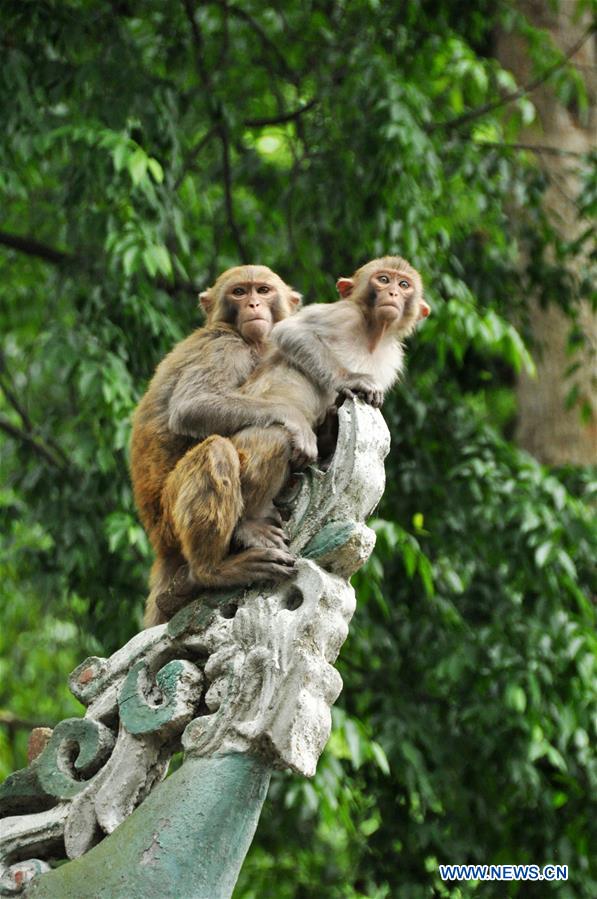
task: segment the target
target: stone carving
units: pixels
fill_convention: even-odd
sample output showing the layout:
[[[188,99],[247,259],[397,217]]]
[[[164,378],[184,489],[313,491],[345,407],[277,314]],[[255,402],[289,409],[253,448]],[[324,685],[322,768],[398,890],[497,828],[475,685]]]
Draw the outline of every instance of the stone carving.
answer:
[[[38,757],[6,780],[0,791],[0,895],[19,895],[31,879],[49,869],[46,859],[80,857],[124,821],[165,775],[172,755],[183,747],[186,757],[213,757],[232,752],[256,754],[273,767],[286,767],[310,777],[331,731],[330,708],[343,687],[340,676],[332,666],[347,635],[355,604],[354,591],[346,579],[367,560],[374,544],[374,533],[363,523],[379,501],[384,485],[383,460],[389,448],[389,433],[380,413],[358,401],[347,402],[340,409],[337,449],[326,471],[312,468],[294,480],[282,501],[287,510],[291,547],[301,557],[292,581],[273,588],[212,592],[197,598],[166,624],[139,633],[109,659],[90,657],[70,675],[70,688],[87,708],[84,718],[60,721]]]

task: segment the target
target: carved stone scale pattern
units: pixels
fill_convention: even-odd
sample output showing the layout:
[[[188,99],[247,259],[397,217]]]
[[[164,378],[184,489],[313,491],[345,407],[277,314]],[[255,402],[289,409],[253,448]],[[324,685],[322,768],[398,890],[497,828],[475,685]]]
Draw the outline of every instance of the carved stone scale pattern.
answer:
[[[169,623],[140,632],[108,659],[93,657],[83,662],[68,679],[73,693],[87,708],[84,718],[68,718],[57,725],[41,754],[26,768],[8,777],[0,791],[0,896],[22,895],[31,880],[50,868],[47,859],[77,859],[119,826],[166,775],[172,755],[182,748],[186,757],[212,758],[233,752],[257,755],[273,767],[285,767],[311,777],[331,730],[330,707],[341,691],[342,679],[332,666],[347,635],[355,604],[354,591],[346,579],[365,562],[374,547],[375,535],[365,524],[385,488],[383,460],[389,449],[389,432],[379,411],[352,399],[339,409],[339,435],[333,459],[325,472],[312,467],[296,479],[285,495],[292,549],[300,557],[293,580],[275,588],[209,592],[182,609]]]

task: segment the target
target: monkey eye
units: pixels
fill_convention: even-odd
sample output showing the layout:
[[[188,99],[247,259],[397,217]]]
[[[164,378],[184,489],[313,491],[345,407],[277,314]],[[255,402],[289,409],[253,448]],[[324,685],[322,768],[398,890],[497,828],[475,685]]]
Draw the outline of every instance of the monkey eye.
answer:
[[[245,288],[239,286],[232,288],[232,295],[238,297],[244,296],[246,292]]]
[[[399,286],[403,289],[406,289],[410,287],[410,283],[407,280],[403,279],[399,282]]]
[[[271,288],[267,285],[262,285],[258,287],[257,292],[261,294],[265,294],[269,293]]]
[[[384,284],[389,284],[390,282],[390,278],[386,275],[383,274],[378,276],[378,281]]]

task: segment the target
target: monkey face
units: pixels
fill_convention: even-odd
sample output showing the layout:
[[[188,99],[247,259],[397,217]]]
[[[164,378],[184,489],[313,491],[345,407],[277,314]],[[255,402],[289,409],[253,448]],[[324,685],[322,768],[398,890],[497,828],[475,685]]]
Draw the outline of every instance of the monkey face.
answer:
[[[200,294],[200,302],[207,315],[208,323],[225,322],[236,327],[243,338],[249,343],[260,344],[267,340],[273,324],[292,314],[300,304],[301,296],[266,266],[247,265],[231,268],[218,277],[213,287]]]
[[[416,291],[414,279],[398,269],[385,269],[373,273],[369,280],[368,286],[370,295],[375,298],[374,305],[377,320],[389,325],[400,320],[411,312],[414,306]]]
[[[249,343],[261,343],[268,338],[275,320],[274,309],[278,307],[280,299],[278,291],[275,286],[267,281],[244,281],[246,282],[231,284],[225,296],[225,303],[233,314],[233,318],[243,338]]]
[[[390,328],[401,336],[407,334],[414,326],[417,320],[428,315],[431,309],[423,298],[422,282],[419,273],[405,259],[387,256],[370,262],[356,271],[352,278],[340,278],[337,283],[337,287],[342,297],[362,305],[368,319],[383,329]]]

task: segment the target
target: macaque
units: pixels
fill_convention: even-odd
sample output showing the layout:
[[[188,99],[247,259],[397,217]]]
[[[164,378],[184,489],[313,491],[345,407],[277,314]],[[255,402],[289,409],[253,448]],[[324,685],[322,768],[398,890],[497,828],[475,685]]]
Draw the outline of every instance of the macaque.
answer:
[[[302,297],[265,266],[242,266],[226,270],[200,298],[208,323],[180,342],[160,364],[134,415],[131,451],[131,472],[136,505],[156,555],[151,577],[151,591],[146,607],[145,626],[165,621],[155,602],[182,564],[188,563],[194,582],[206,587],[241,584],[257,579],[288,577],[294,564],[278,516],[253,524],[268,540],[229,556],[233,530],[244,510],[239,479],[241,461],[237,451],[226,437],[252,425],[261,429],[275,426],[288,458],[299,467],[317,458],[315,435],[303,415],[286,402],[242,394],[238,391],[265,354],[272,326],[294,312]]]
[[[282,359],[296,367],[307,377],[319,400],[318,416],[324,403],[332,404],[336,396],[357,396],[377,407],[381,406],[386,393],[400,376],[404,362],[403,338],[411,334],[419,320],[428,316],[431,309],[424,299],[421,277],[411,265],[400,257],[387,256],[370,262],[358,269],[351,278],[339,278],[336,285],[342,299],[333,304],[317,304],[302,310],[295,323],[290,321],[278,324],[271,338]],[[276,390],[261,391],[262,396],[276,396]],[[260,367],[249,383],[255,380]],[[306,413],[308,420],[314,416]]]
[[[238,393],[251,402],[263,401],[292,408],[314,429],[323,421],[330,407],[341,397],[358,397],[378,407],[402,370],[404,355],[402,339],[413,331],[418,321],[429,314],[430,308],[424,299],[420,274],[402,258],[389,256],[372,261],[356,271],[352,278],[340,278],[337,283],[341,299],[332,304],[315,304],[275,325],[271,337],[273,348],[264,361],[248,378]],[[230,516],[222,530],[223,535],[233,534],[235,543],[246,548],[280,547],[280,535],[261,525],[276,515],[274,500],[287,479],[292,461],[292,449],[284,428],[276,423],[264,425],[257,421],[231,436],[229,443],[238,454],[241,494],[237,503],[219,511],[211,527],[221,526],[224,514]],[[176,598],[170,593],[160,604],[170,612],[177,608]],[[191,570],[183,576],[180,586],[184,595],[184,576],[191,583],[194,575]]]

